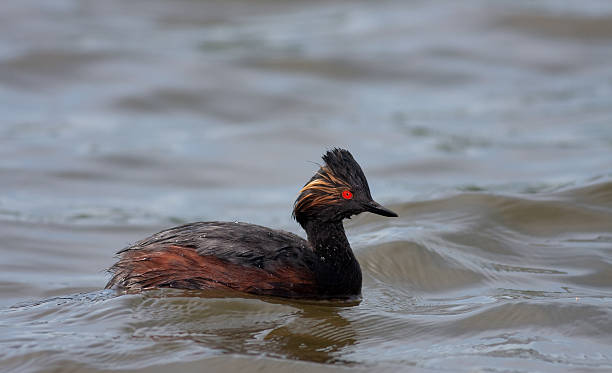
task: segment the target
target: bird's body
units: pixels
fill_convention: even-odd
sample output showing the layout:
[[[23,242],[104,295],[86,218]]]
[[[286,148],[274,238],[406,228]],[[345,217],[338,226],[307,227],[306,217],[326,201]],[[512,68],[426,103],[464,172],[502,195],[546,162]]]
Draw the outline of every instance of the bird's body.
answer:
[[[360,267],[351,249],[342,224],[342,219],[364,211],[369,211],[388,216],[398,216],[372,201],[364,174],[347,150],[335,149],[324,156],[326,164],[302,189],[294,207],[294,217],[307,232],[308,240],[291,233],[246,223],[228,222],[196,222],[164,230],[120,251],[118,261],[109,269],[114,275],[106,286],[135,291],[153,288],[168,287],[188,289],[230,289],[253,294],[298,298],[347,298],[360,295],[362,278]]]

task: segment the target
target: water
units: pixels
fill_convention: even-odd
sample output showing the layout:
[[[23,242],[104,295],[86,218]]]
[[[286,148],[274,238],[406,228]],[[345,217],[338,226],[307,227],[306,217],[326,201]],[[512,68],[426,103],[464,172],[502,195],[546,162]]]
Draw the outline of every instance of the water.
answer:
[[[612,6],[606,0],[575,3],[547,1],[488,2],[350,1],[8,1],[0,9],[0,370],[22,372],[59,371],[292,371],[607,372],[612,370]],[[193,220],[241,220],[302,233],[289,214],[298,190],[317,168],[320,155],[330,146],[348,147],[363,166],[375,198],[401,215],[393,220],[364,214],[346,223],[347,233],[364,272],[363,301],[353,304],[323,304],[229,294],[210,294],[167,290],[120,296],[103,289],[115,250],[164,228]]]

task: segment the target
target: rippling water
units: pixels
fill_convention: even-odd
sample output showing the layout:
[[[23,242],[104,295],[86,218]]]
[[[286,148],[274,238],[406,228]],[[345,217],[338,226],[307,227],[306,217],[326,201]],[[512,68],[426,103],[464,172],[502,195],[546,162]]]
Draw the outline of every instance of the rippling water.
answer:
[[[324,371],[607,372],[612,370],[612,3],[603,0],[574,3],[546,1],[487,2],[351,1],[8,1],[0,5],[0,350],[0,371],[288,371]],[[374,197],[400,214],[395,220],[364,214],[346,223],[348,235],[364,272],[363,301],[349,304],[301,302],[224,293],[217,294],[166,290],[119,296],[103,289],[115,251],[163,228],[194,220],[241,220],[302,233],[289,215],[297,191],[314,172],[321,153],[332,145],[348,147],[365,169]]]

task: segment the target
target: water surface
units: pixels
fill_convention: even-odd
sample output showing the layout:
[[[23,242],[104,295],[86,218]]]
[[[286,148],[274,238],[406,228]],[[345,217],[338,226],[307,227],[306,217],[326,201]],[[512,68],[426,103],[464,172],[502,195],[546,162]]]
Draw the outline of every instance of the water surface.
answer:
[[[76,372],[325,371],[608,372],[612,369],[612,4],[603,0],[570,4],[546,1],[487,2],[353,1],[29,1],[3,1],[0,13],[0,370],[24,372],[63,371]],[[321,153],[333,146],[348,147],[365,170],[375,199],[401,214],[395,220],[365,214],[346,222],[347,233],[364,272],[363,301],[350,304],[301,302],[239,295],[164,290],[119,296],[103,289],[116,250],[166,227],[197,220],[245,221],[303,233],[289,215],[298,190],[317,168]]]

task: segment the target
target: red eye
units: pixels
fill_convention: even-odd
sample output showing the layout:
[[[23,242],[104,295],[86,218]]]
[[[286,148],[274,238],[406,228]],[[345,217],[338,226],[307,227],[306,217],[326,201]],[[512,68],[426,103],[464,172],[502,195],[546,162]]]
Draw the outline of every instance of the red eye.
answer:
[[[344,190],[342,193],[342,197],[347,200],[352,199],[353,195],[349,190]]]

